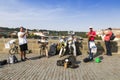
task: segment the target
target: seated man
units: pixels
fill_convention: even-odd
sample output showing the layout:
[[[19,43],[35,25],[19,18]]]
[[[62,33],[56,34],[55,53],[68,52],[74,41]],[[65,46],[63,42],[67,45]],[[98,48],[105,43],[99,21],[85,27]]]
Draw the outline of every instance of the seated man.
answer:
[[[60,48],[59,57],[63,56],[65,54],[66,48],[65,49],[66,45],[66,41],[64,36],[63,35],[61,39],[60,40],[60,44],[59,42]]]
[[[48,58],[48,45],[47,47],[48,43],[48,40],[45,39],[45,36],[41,36],[41,39],[37,42],[40,43],[40,55],[44,53],[42,53],[43,51]]]
[[[74,54],[72,55],[77,56],[76,51],[76,44],[75,46],[76,38],[75,39],[74,35],[71,35],[68,39],[67,41],[68,47],[69,50],[68,50],[70,54]]]

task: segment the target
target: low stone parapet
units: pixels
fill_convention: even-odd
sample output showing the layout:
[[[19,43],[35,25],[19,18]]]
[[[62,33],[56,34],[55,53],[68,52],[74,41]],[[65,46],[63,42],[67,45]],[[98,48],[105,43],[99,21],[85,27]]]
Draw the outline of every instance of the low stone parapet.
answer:
[[[29,50],[32,50],[32,53],[39,53],[39,47],[38,40],[36,39],[28,39],[28,46]],[[5,43],[6,43],[11,40],[13,39],[8,38],[10,39],[6,39],[2,38],[4,39],[0,39],[0,53],[9,53],[9,49],[6,49],[5,47]],[[111,45],[112,49],[112,53],[115,54],[120,54],[120,41],[114,41],[110,42],[113,43]],[[98,53],[105,53],[105,45],[103,41],[101,40],[96,40],[95,42],[97,46],[98,50]],[[88,43],[87,39],[84,39],[82,42],[82,44],[83,48],[80,48],[80,49],[83,54],[86,53],[87,53],[88,49]],[[48,46],[50,46],[50,44],[54,43],[58,43],[58,40],[49,40],[49,45]],[[18,44],[18,41],[17,42]]]

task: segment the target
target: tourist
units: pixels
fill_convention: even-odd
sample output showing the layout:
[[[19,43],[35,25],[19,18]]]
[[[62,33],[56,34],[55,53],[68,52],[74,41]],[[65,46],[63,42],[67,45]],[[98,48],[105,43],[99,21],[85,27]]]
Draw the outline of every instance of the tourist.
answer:
[[[96,36],[96,32],[94,31],[92,27],[89,27],[89,31],[90,30],[87,34],[88,38],[88,43],[89,55],[89,59],[92,60],[93,60],[93,53],[91,52],[92,48],[91,44],[92,46],[94,44],[95,47],[95,42],[94,41]]]
[[[112,56],[111,49],[111,45],[110,47],[111,42],[110,44],[110,38],[112,35],[112,28],[108,28],[105,32],[105,37],[104,38],[106,49],[106,55],[111,56]]]
[[[20,32],[18,32],[18,38],[19,42],[20,50],[21,61],[25,61],[27,59],[26,54],[26,52],[28,49],[27,41],[26,36],[28,33],[27,28],[25,32],[25,28],[21,27],[20,28]]]

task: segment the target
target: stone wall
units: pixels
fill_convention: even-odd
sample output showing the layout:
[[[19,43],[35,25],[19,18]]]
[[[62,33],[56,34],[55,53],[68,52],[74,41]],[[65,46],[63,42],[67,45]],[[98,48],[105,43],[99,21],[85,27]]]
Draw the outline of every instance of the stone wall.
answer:
[[[36,42],[39,40],[35,39],[28,39],[28,46],[29,50],[32,50],[32,53],[39,53],[39,44]],[[100,54],[104,54],[105,52],[105,46],[103,41],[101,40],[96,40],[95,42],[97,46],[98,50],[97,54],[99,55]],[[0,39],[0,53],[9,53],[9,49],[6,49],[5,47],[5,43],[6,43],[12,39],[6,39],[2,38],[4,39]],[[110,43],[112,43],[111,47],[112,45],[112,53],[115,54],[120,54],[120,41],[115,41]],[[86,39],[85,38],[82,42],[82,46],[84,47],[80,48],[80,51],[83,53],[81,54],[87,53],[88,49],[88,44]],[[54,43],[58,43],[58,40],[49,40],[49,45],[53,43],[54,41]],[[17,42],[18,44],[18,41]]]

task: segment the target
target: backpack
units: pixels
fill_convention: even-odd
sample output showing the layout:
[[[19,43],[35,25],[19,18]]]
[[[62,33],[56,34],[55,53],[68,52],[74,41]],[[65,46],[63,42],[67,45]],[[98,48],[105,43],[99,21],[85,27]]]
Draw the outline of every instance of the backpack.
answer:
[[[3,60],[1,61],[0,62],[0,66],[7,64],[7,60]]]
[[[83,59],[83,62],[87,63],[88,62],[92,61],[93,59],[94,58],[87,57]]]
[[[57,60],[57,66],[64,66],[64,62],[66,61],[62,60]]]
[[[74,65],[76,62],[76,57],[72,55],[68,56],[67,60],[68,59],[69,66],[70,65]]]
[[[50,45],[50,48],[48,52],[49,55],[54,56],[56,54],[57,44],[54,43]]]
[[[116,36],[115,36],[113,32],[112,35],[111,34],[110,40],[114,40]]]
[[[57,60],[57,66],[64,66],[64,64],[66,61],[67,60],[68,60],[68,64],[66,65],[70,68],[74,68],[73,69],[80,67],[76,64],[76,57],[71,55],[72,56],[67,56],[69,57],[62,59],[64,60]]]
[[[10,55],[8,58],[8,63],[11,64],[19,62],[18,61],[17,57],[14,55]]]

